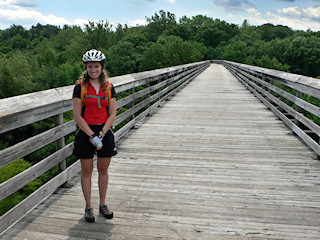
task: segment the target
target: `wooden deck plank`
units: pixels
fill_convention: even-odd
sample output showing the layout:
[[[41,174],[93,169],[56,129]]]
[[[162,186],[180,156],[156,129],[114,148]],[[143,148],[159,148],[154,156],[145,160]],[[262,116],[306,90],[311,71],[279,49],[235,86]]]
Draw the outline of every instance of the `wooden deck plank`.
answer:
[[[110,181],[107,198],[107,202],[114,211],[115,219],[107,220],[98,215],[95,224],[86,223],[83,218],[84,202],[78,175],[73,179],[74,185],[71,189],[60,189],[4,234],[1,239],[46,239],[220,239],[257,239],[320,239],[320,162],[314,159],[314,154],[274,115],[221,65],[213,64],[154,114],[130,132],[118,145],[119,153],[113,159],[110,169]],[[96,215],[99,201],[98,195],[97,174],[95,169],[92,187],[92,199]]]

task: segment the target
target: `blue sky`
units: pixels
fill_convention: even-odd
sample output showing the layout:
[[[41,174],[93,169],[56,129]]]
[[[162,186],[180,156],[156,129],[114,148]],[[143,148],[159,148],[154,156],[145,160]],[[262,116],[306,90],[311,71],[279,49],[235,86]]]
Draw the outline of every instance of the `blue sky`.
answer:
[[[0,0],[0,29],[5,29],[14,24],[23,26],[27,29],[38,23],[43,24],[49,24],[63,26],[64,24],[81,26],[89,21],[107,20],[115,26],[118,24],[127,24],[130,26],[142,25],[146,24],[146,17],[150,17],[162,9],[176,15],[177,21],[183,16],[191,17],[199,14],[239,25],[247,18],[249,24],[257,26],[267,23],[277,24],[288,26],[295,30],[306,30],[309,28],[314,31],[320,31],[320,0]]]

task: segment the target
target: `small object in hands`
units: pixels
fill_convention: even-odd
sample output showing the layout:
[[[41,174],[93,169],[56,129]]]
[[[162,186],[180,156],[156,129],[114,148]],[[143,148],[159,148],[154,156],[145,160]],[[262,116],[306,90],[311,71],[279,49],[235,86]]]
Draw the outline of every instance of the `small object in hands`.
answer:
[[[103,139],[101,135],[97,134],[93,134],[90,139],[90,141],[97,149],[101,149],[103,145],[102,142]]]

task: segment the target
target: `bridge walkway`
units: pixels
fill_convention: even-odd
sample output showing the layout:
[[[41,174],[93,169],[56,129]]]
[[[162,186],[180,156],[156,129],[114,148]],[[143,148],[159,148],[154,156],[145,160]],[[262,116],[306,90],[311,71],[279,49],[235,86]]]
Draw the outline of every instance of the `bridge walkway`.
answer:
[[[320,239],[320,162],[314,159],[314,154],[294,135],[287,129],[283,123],[256,98],[228,71],[221,65],[213,64],[208,68],[142,124],[133,129],[128,136],[118,144],[119,153],[113,160],[110,169],[110,180],[107,201],[114,211],[115,219],[107,220],[98,215],[98,190],[96,169],[94,170],[92,198],[97,219],[93,224],[86,223],[83,217],[84,203],[78,174],[73,180],[74,186],[70,188],[61,188],[5,233],[2,239],[189,239]]]

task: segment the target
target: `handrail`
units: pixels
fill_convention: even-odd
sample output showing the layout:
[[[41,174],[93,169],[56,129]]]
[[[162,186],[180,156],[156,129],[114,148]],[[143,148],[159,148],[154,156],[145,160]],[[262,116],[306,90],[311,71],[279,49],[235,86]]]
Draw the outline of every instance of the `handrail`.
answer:
[[[315,98],[319,104],[320,94],[320,80],[315,78],[269,69],[242,64],[228,61],[214,60],[211,62],[222,64],[262,102],[276,114],[294,133],[300,137],[302,141],[314,151],[319,159],[320,151],[319,139],[320,135],[320,126],[306,115],[309,115],[320,120],[320,106],[310,101],[307,101],[307,98]]]
[[[64,137],[76,130],[76,124],[73,120],[63,124],[63,113],[72,110],[72,93],[74,86],[68,86],[47,90],[4,99],[0,99],[0,134],[51,117],[55,118],[55,127],[8,148],[0,151],[0,168],[5,166],[26,155],[33,152],[50,143],[57,142],[57,151],[51,155],[21,173],[6,181],[0,184],[0,200],[4,199],[24,186],[43,174],[54,166],[58,164],[60,173],[29,196],[16,206],[0,217],[0,233],[2,232],[49,196],[59,187],[80,171],[80,165],[79,161],[66,168],[65,159],[72,154],[73,143],[69,144],[65,147]],[[203,71],[210,65],[210,61],[205,61],[167,68],[131,74],[110,78],[118,94],[125,92],[127,96],[121,99],[117,100],[117,110],[125,106],[127,110],[118,115],[113,126],[120,128],[114,133],[116,142],[140,121],[146,117],[166,100],[182,88]],[[125,126],[120,127],[120,123]]]

